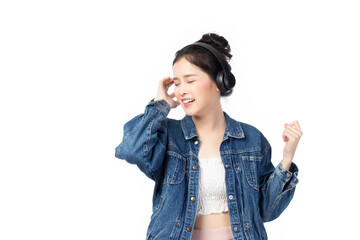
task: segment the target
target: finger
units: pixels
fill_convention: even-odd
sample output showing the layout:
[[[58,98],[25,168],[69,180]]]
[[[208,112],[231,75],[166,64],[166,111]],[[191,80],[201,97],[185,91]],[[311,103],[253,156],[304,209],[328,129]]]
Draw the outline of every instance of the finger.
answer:
[[[165,84],[172,84],[174,81],[171,79],[167,79],[166,81],[165,79]]]
[[[172,79],[170,79],[168,80],[167,81],[168,84],[173,84],[174,82],[174,80]]]
[[[282,138],[285,143],[287,141],[287,137],[285,135],[283,131]],[[288,123],[285,123],[284,126],[285,130],[288,125]]]
[[[176,97],[175,96],[175,92],[171,93],[169,96],[172,98]]]
[[[294,121],[289,124],[292,126],[293,126],[301,132],[301,128],[297,120]]]
[[[296,134],[292,132],[287,129],[284,131],[285,137],[286,135],[288,139],[291,140],[297,140],[298,138],[298,136]]]
[[[300,126],[297,120],[295,123],[296,130],[297,129],[302,133],[301,127]]]
[[[284,132],[282,135],[282,138],[285,143],[287,140],[287,138]]]
[[[160,84],[165,87],[168,83],[172,81],[172,79],[168,76],[169,77],[165,77],[161,79]]]
[[[165,77],[161,79],[159,83],[159,88],[165,88],[169,80],[169,77]]]
[[[164,79],[164,84],[172,83],[175,81],[173,79],[169,77],[169,78]]]
[[[163,84],[159,86],[167,92],[168,91],[170,87],[174,82],[170,82],[172,81],[169,82],[165,81],[161,83]]]
[[[174,82],[168,82],[170,83],[166,83],[165,88],[167,91],[173,83]]]
[[[303,133],[299,125],[298,124],[298,123],[293,122],[293,126],[292,124],[291,129],[295,130],[299,135],[300,136],[302,136]]]
[[[171,77],[167,76],[163,78],[159,81],[163,82],[169,80],[170,78]]]
[[[289,127],[295,128],[294,122],[291,123],[287,124],[289,123],[285,123],[284,126],[285,128],[291,126]]]
[[[288,126],[286,129],[292,132],[298,136],[300,137],[302,135],[300,131],[297,129],[293,127]]]
[[[297,120],[296,120],[292,122],[291,121],[290,125],[295,125],[297,122]]]

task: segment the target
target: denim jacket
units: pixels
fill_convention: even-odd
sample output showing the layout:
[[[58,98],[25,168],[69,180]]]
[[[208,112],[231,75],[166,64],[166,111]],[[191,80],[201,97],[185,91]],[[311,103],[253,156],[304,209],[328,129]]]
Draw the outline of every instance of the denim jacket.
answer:
[[[126,160],[129,164],[136,164],[140,170],[155,182],[152,213],[147,231],[146,240],[191,240],[196,214],[199,183],[199,167],[198,156],[200,143],[194,124],[190,116],[185,116],[181,121],[167,118],[171,106],[164,100],[150,101],[145,108],[145,112],[136,116],[125,124],[122,141],[115,149],[115,157]],[[235,240],[257,240],[268,239],[263,223],[275,219],[283,212],[293,197],[298,180],[298,168],[293,162],[289,171],[285,170],[280,163],[275,167],[271,162],[271,147],[268,141],[258,129],[248,124],[234,120],[224,111],[226,122],[226,130],[220,146],[220,154],[225,170],[225,181],[230,222],[233,235]]]

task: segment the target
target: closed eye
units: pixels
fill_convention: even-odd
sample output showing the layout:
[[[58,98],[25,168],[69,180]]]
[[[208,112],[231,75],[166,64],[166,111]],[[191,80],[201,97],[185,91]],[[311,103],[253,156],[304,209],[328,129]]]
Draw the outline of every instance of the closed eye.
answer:
[[[174,82],[174,86],[176,87],[180,85],[180,83],[178,82]],[[192,83],[196,80],[190,80],[188,81],[186,82],[188,83]]]

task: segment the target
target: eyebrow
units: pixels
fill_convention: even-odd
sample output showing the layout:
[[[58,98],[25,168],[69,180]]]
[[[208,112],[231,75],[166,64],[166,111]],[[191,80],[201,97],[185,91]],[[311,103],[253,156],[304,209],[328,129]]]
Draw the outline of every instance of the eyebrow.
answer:
[[[187,74],[183,76],[185,78],[193,76],[199,76],[195,74]],[[173,80],[179,80],[179,78],[175,77],[174,76]]]

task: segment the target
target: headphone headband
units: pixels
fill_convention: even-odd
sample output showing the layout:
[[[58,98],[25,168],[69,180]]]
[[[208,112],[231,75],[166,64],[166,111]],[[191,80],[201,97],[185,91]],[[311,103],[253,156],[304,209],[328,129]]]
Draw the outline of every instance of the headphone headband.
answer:
[[[229,72],[230,72],[227,66],[226,61],[224,57],[219,51],[209,44],[204,43],[200,42],[196,42],[192,44],[189,45],[194,45],[199,46],[206,49],[212,53],[215,56],[222,67],[223,70]]]

